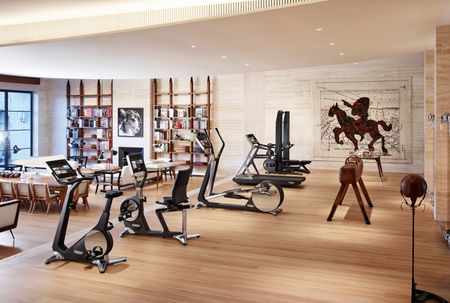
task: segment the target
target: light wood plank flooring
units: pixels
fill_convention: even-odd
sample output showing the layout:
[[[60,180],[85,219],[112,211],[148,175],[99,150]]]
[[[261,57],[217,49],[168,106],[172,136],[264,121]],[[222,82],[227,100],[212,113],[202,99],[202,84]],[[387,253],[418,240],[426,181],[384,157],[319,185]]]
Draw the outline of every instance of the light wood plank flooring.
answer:
[[[352,190],[349,190],[343,204],[338,209],[332,222],[327,222],[326,218],[339,187],[337,172],[315,170],[300,189],[285,189],[286,196],[282,213],[277,216],[249,212],[214,209],[192,209],[188,215],[189,231],[201,233],[201,238],[192,240],[186,247],[171,239],[153,238],[134,236],[119,238],[123,226],[119,223],[112,232],[115,242],[110,257],[127,256],[129,262],[109,267],[105,274],[99,274],[97,268],[88,268],[80,264],[63,262],[44,265],[43,261],[51,252],[50,242],[53,237],[58,215],[20,213],[14,248],[9,233],[0,233],[0,268],[1,302],[249,302],[409,302],[410,284],[410,230],[411,214],[408,209],[400,210],[399,182],[403,174],[386,173],[386,182],[380,183],[375,173],[366,174],[365,182],[374,204],[373,210],[369,212],[372,225],[365,225]],[[443,242],[439,228],[432,220],[431,206],[424,212],[418,211],[416,217],[416,278],[420,288],[435,292],[450,300],[450,251]],[[90,226],[96,221],[103,204],[101,197],[91,196],[91,210],[79,209],[71,218],[70,235]],[[149,188],[145,192],[150,202],[169,193],[171,185],[167,184],[158,190]],[[171,214],[167,221],[178,228],[180,220],[179,214]],[[193,178],[189,189],[198,188],[201,178]],[[112,218],[116,218],[120,200],[113,205]],[[218,188],[238,187],[232,182]],[[148,213],[149,220],[154,223],[153,217]],[[129,189],[124,195],[133,193]],[[7,257],[21,251],[18,255]]]

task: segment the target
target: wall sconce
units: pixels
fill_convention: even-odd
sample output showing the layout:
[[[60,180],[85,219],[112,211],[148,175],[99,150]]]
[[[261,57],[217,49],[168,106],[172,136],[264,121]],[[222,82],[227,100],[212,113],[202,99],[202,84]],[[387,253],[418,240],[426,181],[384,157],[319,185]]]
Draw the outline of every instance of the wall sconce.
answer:
[[[450,118],[450,113],[446,112],[441,116],[440,125],[440,130],[443,131],[444,129],[444,127],[446,127],[448,132],[450,132],[450,122],[449,124]]]
[[[433,129],[435,124],[435,122],[434,124],[435,120],[435,116],[434,113],[431,113],[427,115],[427,124],[431,126]]]

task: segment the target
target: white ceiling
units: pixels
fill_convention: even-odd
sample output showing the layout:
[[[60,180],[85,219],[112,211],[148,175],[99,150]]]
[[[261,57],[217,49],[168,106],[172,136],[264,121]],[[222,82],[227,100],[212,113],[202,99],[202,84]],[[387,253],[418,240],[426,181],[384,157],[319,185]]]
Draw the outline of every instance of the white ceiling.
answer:
[[[232,73],[348,63],[416,54],[434,47],[434,32],[436,25],[450,24],[450,0],[333,0],[326,2],[253,14],[163,27],[146,30],[59,41],[4,47],[0,47],[0,73],[7,74],[54,78],[146,78],[156,77]],[[0,21],[11,10],[17,21],[19,12],[14,1],[0,0]],[[122,2],[126,0],[67,1],[47,0],[48,10],[55,5],[55,9],[61,8],[56,2],[63,2],[70,7],[70,1],[86,5],[93,2],[99,4]],[[22,1],[30,4],[38,1]],[[320,27],[324,30],[316,31]]]

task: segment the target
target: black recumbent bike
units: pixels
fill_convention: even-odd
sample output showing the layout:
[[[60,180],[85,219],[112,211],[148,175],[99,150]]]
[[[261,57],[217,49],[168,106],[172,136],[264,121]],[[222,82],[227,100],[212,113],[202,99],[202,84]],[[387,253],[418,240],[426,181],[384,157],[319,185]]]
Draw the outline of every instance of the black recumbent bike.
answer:
[[[165,206],[154,209],[162,230],[152,230],[149,225],[145,217],[144,210],[144,204],[147,200],[143,193],[143,188],[147,178],[147,171],[142,154],[131,154],[127,156],[128,165],[131,169],[135,182],[136,192],[134,196],[126,198],[121,204],[120,208],[119,221],[123,221],[126,228],[121,234],[121,238],[132,234],[138,235],[162,237],[171,237],[180,241],[183,245],[187,244],[188,239],[200,237],[200,234],[187,234],[187,210],[194,206],[189,204],[186,190],[189,179],[192,172],[192,168],[185,170],[179,170],[173,186],[171,197],[164,197],[162,202],[155,203]],[[182,231],[171,231],[168,226],[164,218],[163,213],[172,212],[175,211],[182,211]]]

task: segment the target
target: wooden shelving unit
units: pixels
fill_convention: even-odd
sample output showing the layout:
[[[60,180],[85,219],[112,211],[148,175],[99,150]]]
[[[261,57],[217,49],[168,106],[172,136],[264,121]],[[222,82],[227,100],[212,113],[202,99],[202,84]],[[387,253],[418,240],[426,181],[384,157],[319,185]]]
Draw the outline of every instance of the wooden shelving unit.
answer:
[[[188,91],[174,91],[173,78],[168,79],[168,91],[159,91],[158,79],[153,79],[152,91],[153,109],[152,113],[153,145],[153,156],[155,159],[160,158],[170,158],[171,161],[177,161],[187,166],[201,167],[207,165],[207,159],[201,151],[195,142],[195,132],[205,129],[209,132],[211,128],[211,100],[210,77],[207,77],[206,86],[205,90],[196,90],[193,77],[190,77]],[[184,100],[178,100],[180,96]]]
[[[87,156],[90,163],[94,162],[99,163],[112,161],[112,148],[113,144],[112,139],[113,130],[112,121],[113,91],[113,81],[110,82],[110,89],[106,92],[103,91],[102,82],[97,80],[95,94],[91,93],[85,94],[85,88],[83,80],[80,80],[77,93],[73,93],[75,88],[71,86],[69,79],[66,86],[67,110],[67,127],[66,135],[67,157],[72,156]]]

